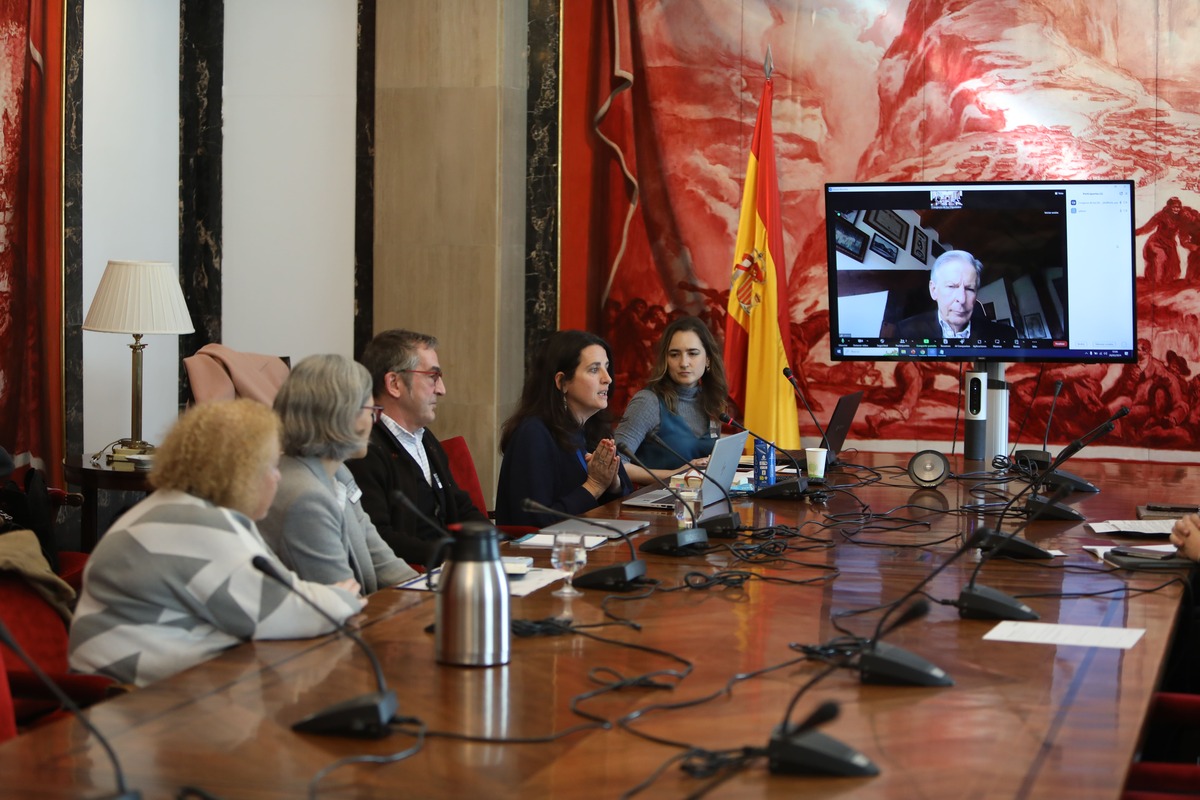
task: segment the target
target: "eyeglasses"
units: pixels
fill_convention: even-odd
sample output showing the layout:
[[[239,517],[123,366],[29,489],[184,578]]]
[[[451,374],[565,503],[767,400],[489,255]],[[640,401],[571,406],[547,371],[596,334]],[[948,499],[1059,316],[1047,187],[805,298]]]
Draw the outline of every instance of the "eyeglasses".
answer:
[[[398,370],[397,372],[422,375],[428,376],[432,384],[435,384],[440,381],[444,381],[444,374],[440,369],[430,370],[404,369],[406,370]]]
[[[379,422],[381,418],[384,408],[378,405],[364,405],[362,408],[371,412],[373,422]]]

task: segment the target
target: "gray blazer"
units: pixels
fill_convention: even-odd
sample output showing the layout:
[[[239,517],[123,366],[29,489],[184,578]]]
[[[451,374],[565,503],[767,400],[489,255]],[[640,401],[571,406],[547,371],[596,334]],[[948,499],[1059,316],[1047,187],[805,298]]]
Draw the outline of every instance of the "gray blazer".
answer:
[[[331,481],[320,459],[284,456],[280,462],[281,481],[267,516],[258,525],[260,532],[283,563],[305,580],[327,585],[353,577],[367,594],[414,577],[418,574],[383,541],[358,500],[360,492],[349,470],[343,464]],[[345,487],[347,496],[344,503],[338,503],[338,483]]]

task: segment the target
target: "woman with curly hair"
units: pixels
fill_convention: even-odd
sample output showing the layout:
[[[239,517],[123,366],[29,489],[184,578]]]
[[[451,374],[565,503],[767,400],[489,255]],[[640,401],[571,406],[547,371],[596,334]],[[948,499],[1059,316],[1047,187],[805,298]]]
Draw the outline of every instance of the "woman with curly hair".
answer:
[[[118,519],[90,554],[70,635],[69,658],[72,669],[103,673],[128,684],[145,685],[201,662],[244,640],[310,637],[332,631],[335,625],[298,597],[300,593],[340,622],[362,609],[358,583],[348,580],[324,584],[302,581],[279,562],[255,527],[272,502],[279,480],[280,437],[278,420],[270,408],[249,399],[198,405],[183,414],[157,450],[150,480],[156,491]],[[251,563],[256,556],[266,557],[292,584],[291,590],[259,572]]]

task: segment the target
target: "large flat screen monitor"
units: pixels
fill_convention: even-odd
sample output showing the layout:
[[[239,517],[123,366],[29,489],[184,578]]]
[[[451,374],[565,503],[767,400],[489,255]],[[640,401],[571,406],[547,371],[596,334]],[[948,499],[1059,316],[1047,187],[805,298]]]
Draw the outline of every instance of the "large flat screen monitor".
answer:
[[[1106,363],[1136,362],[1135,239],[1133,184],[1129,180],[1051,181],[826,184],[825,190],[832,360],[909,360]]]

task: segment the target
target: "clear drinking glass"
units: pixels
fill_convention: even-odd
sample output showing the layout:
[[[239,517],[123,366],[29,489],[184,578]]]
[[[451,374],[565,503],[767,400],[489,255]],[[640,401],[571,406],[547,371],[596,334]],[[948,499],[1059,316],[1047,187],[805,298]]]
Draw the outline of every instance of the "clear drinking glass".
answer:
[[[574,573],[587,563],[587,555],[583,535],[579,533],[556,531],[551,556],[551,563],[557,569],[565,571],[567,575],[563,587],[553,592],[553,596],[570,598],[582,596],[582,593],[573,587],[572,582]]]

